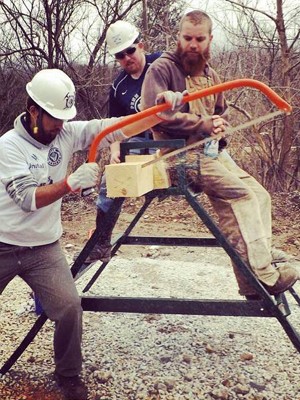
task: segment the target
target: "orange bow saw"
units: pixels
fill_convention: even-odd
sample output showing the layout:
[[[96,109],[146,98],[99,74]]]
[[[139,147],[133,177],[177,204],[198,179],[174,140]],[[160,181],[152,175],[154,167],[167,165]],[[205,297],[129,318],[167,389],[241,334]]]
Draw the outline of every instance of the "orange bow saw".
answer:
[[[238,79],[236,80],[230,81],[209,87],[183,97],[183,103],[189,102],[209,95],[218,93],[240,87],[249,87],[257,89],[266,95],[270,100],[281,111],[276,114],[270,114],[268,118],[264,118],[269,120],[271,116],[279,114],[283,112],[289,115],[292,111],[292,107],[269,87],[265,84],[259,81],[252,79]],[[139,120],[166,110],[172,106],[164,102],[163,104],[157,105],[132,115],[124,117],[123,119],[108,127],[98,134],[92,143],[89,152],[88,161],[93,163],[96,159],[98,145],[105,136],[114,131]],[[242,126],[234,128],[234,130],[238,130],[261,121],[260,119],[252,121],[249,121],[247,126]],[[179,151],[187,150],[187,146]],[[197,143],[192,146],[195,147]]]

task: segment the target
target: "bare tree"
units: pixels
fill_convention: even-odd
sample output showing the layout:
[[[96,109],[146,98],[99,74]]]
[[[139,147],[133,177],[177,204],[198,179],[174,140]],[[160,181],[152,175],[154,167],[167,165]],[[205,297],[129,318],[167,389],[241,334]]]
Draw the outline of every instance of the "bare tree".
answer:
[[[159,51],[170,50],[175,42],[178,29],[178,22],[183,12],[185,4],[184,0],[174,2],[170,0],[154,0],[148,3],[144,0],[143,7],[143,22],[146,18],[147,24],[143,23],[142,29],[148,51]]]
[[[142,0],[132,0],[128,2],[124,0],[107,1],[101,2],[94,0],[34,0],[27,2],[20,0],[0,2],[0,58],[1,66],[5,66],[3,73],[8,73],[8,65],[15,73],[16,92],[24,93],[24,83],[36,72],[42,68],[60,68],[67,72],[73,79],[78,89],[78,98],[80,113],[79,117],[100,117],[105,108],[101,106],[105,100],[108,86],[111,81],[111,69],[105,68],[106,54],[104,43],[106,31],[110,24],[117,20],[126,18],[135,5],[139,4]],[[6,120],[12,120],[12,116],[20,111],[17,104],[16,108],[12,107]],[[0,89],[4,93],[9,93],[8,80],[4,80],[6,87]],[[7,126],[6,121],[1,121],[1,127]]]
[[[265,8],[259,7],[257,2],[251,7],[251,2],[243,0],[225,0],[221,4],[230,4],[230,10],[223,14],[219,22],[228,35],[229,41],[226,51],[222,52],[223,66],[227,64],[224,74],[226,80],[236,78],[246,77],[260,80],[272,87],[278,94],[283,96],[294,108],[292,115],[285,117],[252,130],[252,136],[256,142],[250,141],[250,145],[252,149],[251,158],[254,150],[260,156],[260,176],[264,183],[271,189],[278,190],[299,187],[299,120],[300,110],[299,105],[300,69],[299,54],[300,56],[299,40],[300,32],[298,15],[300,10],[300,5],[290,4],[281,0],[276,0],[269,1]],[[236,110],[248,110],[248,117],[254,117],[270,111],[270,104],[263,99],[253,98],[253,94],[244,90],[243,95],[230,93],[230,99]],[[245,146],[249,146],[249,134],[246,139]]]
[[[58,1],[34,0],[30,2],[25,2],[18,0],[9,2],[0,2],[0,8],[3,20],[2,25],[3,31],[9,33],[11,40],[8,42],[2,43],[0,55],[6,57],[15,56],[14,60],[20,62],[30,70],[34,69],[37,70],[46,66],[50,68],[66,66],[70,63],[71,49],[71,37],[78,21],[78,10],[82,5],[82,0]]]

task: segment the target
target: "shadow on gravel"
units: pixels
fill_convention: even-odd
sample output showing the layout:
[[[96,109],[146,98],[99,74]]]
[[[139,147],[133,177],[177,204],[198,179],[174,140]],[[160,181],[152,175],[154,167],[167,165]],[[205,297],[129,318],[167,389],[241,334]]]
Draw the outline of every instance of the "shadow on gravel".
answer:
[[[53,380],[53,375],[52,373],[41,378],[36,378],[31,374],[18,370],[10,370],[0,381],[0,396],[1,400],[24,400],[22,399],[31,400],[63,400],[63,397]]]

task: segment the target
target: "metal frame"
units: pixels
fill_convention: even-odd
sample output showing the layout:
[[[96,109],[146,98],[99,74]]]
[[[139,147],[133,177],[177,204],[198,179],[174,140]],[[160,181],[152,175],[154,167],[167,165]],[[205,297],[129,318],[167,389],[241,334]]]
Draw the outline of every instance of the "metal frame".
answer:
[[[146,245],[222,247],[248,280],[260,296],[261,300],[252,301],[240,300],[235,301],[221,300],[203,300],[155,298],[101,297],[82,296],[82,306],[84,311],[105,312],[142,313],[230,316],[267,317],[276,318],[299,353],[300,351],[300,336],[288,319],[291,312],[285,294],[278,295],[273,299],[223,235],[212,218],[205,210],[195,195],[187,186],[185,176],[185,163],[179,163],[178,168],[179,183],[177,187],[160,190],[154,190],[146,194],[144,203],[124,232],[113,242],[112,254],[113,256],[122,245]],[[212,238],[155,237],[135,236],[130,235],[132,230],[155,198],[161,199],[170,196],[182,195],[212,234]],[[19,358],[43,326],[48,317],[43,312],[38,318],[19,346],[0,369],[0,376],[4,375]],[[93,264],[87,265],[83,263],[97,242],[101,232],[96,229],[82,250],[72,267],[71,271],[75,280],[79,279],[82,275],[88,271]],[[185,145],[185,140],[166,141],[142,143],[136,142],[121,143],[121,155],[123,162],[128,151],[133,148],[167,147],[179,148]],[[103,220],[103,225],[109,222],[109,216],[114,215],[126,198],[116,198],[107,215],[107,220]],[[87,293],[99,277],[108,263],[103,263],[82,291]],[[292,287],[289,291],[300,306],[300,298]]]

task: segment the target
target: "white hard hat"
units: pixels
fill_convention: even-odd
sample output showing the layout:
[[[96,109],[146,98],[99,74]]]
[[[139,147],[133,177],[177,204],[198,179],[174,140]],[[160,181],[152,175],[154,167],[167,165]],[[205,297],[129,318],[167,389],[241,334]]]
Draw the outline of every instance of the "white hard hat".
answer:
[[[127,48],[132,45],[139,36],[139,32],[137,28],[133,25],[125,21],[120,20],[110,25],[107,31],[106,38],[107,46],[108,50],[111,54],[115,54]]]
[[[45,111],[55,118],[62,120],[68,120],[74,118],[77,112],[75,105],[75,88],[72,81],[62,70],[56,69],[45,69],[38,72],[26,86],[27,93],[33,101],[39,105]]]

